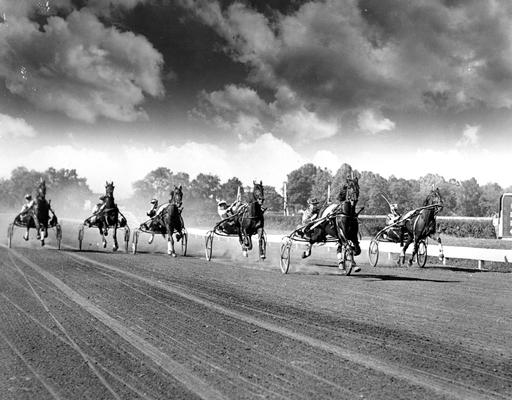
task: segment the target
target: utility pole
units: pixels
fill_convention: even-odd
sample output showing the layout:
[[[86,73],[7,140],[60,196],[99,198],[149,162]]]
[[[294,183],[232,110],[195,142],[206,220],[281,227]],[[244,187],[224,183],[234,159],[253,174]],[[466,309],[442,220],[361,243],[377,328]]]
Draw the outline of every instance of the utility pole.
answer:
[[[288,211],[287,192],[287,181],[283,182],[283,215],[288,216]]]

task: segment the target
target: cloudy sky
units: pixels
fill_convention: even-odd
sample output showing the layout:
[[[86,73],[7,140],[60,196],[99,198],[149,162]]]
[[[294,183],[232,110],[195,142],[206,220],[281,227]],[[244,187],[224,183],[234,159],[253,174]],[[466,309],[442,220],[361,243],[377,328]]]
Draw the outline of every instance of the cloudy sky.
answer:
[[[115,180],[119,196],[129,195],[132,183],[160,165],[189,173],[193,179],[200,171],[219,175],[223,181],[236,175],[248,184],[254,177],[279,188],[289,172],[308,161],[335,171],[345,161],[356,169],[414,179],[430,172],[461,180],[475,177],[482,184],[489,182],[512,186],[510,166],[512,143],[512,2],[508,0],[266,0],[0,0],[0,177],[8,177],[12,169],[21,164],[41,171],[47,167],[76,168],[96,192],[102,190],[105,180]]]

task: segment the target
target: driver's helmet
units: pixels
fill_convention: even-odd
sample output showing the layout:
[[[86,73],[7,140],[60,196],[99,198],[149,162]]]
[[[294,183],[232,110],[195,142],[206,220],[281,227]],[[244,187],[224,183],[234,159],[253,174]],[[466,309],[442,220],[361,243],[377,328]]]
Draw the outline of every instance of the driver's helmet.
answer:
[[[225,200],[220,200],[217,205],[219,206],[217,207],[222,207],[226,206],[227,208],[227,204]]]
[[[32,197],[30,194],[26,194],[24,198],[29,201],[33,198]]]
[[[317,198],[313,197],[313,198],[308,199],[307,203],[310,205],[311,205],[315,206],[319,204],[319,202]]]
[[[150,204],[158,204],[158,200],[154,198],[150,201]]]

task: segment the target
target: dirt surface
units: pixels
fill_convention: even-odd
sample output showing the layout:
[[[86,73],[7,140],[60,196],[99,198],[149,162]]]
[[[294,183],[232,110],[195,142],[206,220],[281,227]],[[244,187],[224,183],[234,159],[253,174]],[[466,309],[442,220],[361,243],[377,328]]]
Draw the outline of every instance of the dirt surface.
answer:
[[[21,240],[22,230],[16,230],[12,250],[0,245],[0,399],[10,399],[318,399],[512,399],[512,275],[427,265],[425,269],[380,267],[372,268],[360,259],[361,272],[348,277],[339,275],[334,262],[335,255],[324,249],[314,249],[314,256],[309,261],[300,260],[300,248],[293,249],[290,274],[282,275],[278,262],[279,248],[269,245],[267,261],[259,261],[255,250],[245,259],[234,241],[215,238],[212,262],[204,260],[203,238],[189,237],[188,256],[172,258],[165,254],[166,244],[159,236],[150,247],[147,234],[141,236],[138,255],[99,248],[97,231],[86,230],[83,251],[77,251],[77,226],[65,224],[62,250],[56,251],[54,231],[43,249],[35,239],[28,242]]]

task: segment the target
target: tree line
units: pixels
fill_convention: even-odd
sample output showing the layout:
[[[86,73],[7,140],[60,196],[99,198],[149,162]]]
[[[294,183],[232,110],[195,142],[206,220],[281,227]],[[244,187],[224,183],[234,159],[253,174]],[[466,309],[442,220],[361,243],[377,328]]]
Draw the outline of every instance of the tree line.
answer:
[[[387,179],[374,172],[354,170],[349,164],[342,164],[335,173],[309,163],[290,172],[287,176],[287,204],[290,211],[294,212],[306,207],[308,198],[315,197],[322,202],[327,201],[329,187],[331,195],[330,200],[335,201],[337,195],[349,174],[359,177],[360,191],[359,207],[365,207],[364,214],[374,215],[385,214],[390,210],[384,197],[393,203],[397,203],[400,211],[404,212],[420,206],[433,186],[438,187],[444,199],[443,215],[455,215],[473,217],[493,215],[497,211],[499,198],[503,192],[512,192],[512,187],[504,188],[495,183],[480,185],[475,178],[461,181],[450,179],[434,174],[428,174],[417,179],[405,179],[392,176]],[[147,207],[151,198],[156,198],[160,201],[167,201],[170,191],[176,186],[183,186],[184,200],[191,209],[205,208],[212,209],[219,200],[234,201],[239,187],[244,191],[244,185],[238,177],[232,177],[224,182],[216,175],[201,173],[192,179],[186,172],[174,172],[165,167],[159,167],[133,183],[133,192],[130,198],[125,200],[128,204],[138,207]],[[75,169],[60,169],[50,168],[43,172],[18,167],[12,171],[10,178],[0,180],[0,208],[4,210],[20,207],[25,193],[33,193],[41,178],[45,179],[50,197],[59,208],[55,211],[82,208],[86,200],[95,202],[98,196],[89,188],[86,178],[79,177]],[[265,185],[265,204],[269,211],[282,212],[284,207],[284,198],[282,188]],[[250,188],[246,188],[243,198],[248,201]]]

